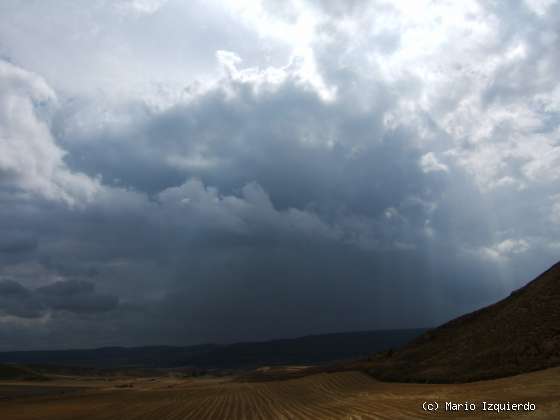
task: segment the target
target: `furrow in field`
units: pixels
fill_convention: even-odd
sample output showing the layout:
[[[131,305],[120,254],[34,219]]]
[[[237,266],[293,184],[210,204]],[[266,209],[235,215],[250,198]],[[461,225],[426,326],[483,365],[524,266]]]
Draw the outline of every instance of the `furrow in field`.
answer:
[[[263,397],[259,391],[259,386],[252,385],[251,390],[251,398],[254,408],[254,414],[253,416],[255,420],[266,420],[272,418],[268,408],[267,399]]]
[[[262,420],[267,420],[271,418],[278,418],[280,417],[275,408],[275,401],[274,394],[272,394],[269,386],[263,383],[261,387],[255,387],[255,393],[257,398],[259,402],[263,408],[263,414],[264,416]]]
[[[227,418],[225,412],[226,400],[229,395],[226,389],[225,392],[218,394],[214,395],[208,403],[206,411],[201,419],[205,419],[209,420],[216,419],[223,419]]]
[[[215,419],[226,419],[225,414],[230,400],[230,396],[228,392],[224,392],[220,397],[219,403],[216,410],[215,415],[216,415]]]
[[[212,397],[207,397],[205,398],[198,398],[192,403],[194,404],[189,405],[188,410],[183,417],[186,419],[193,419],[197,420],[200,419],[200,415],[205,411],[208,400]]]
[[[294,414],[289,409],[285,407],[285,404],[282,404],[281,398],[281,394],[276,391],[278,387],[274,387],[274,386],[267,383],[263,383],[263,386],[259,388],[259,391],[266,400],[268,405],[271,418],[282,420],[287,420],[295,418]]]

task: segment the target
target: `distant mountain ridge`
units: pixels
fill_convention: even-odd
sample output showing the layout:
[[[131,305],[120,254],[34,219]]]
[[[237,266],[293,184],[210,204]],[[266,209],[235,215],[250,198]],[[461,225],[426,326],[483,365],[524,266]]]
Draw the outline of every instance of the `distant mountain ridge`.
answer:
[[[457,318],[437,328],[426,332],[399,350],[373,356],[367,370],[374,376],[380,379],[396,381],[431,382],[462,382],[494,378],[518,374],[560,365],[560,264],[559,262],[525,286],[515,291],[508,297],[492,305]]]
[[[300,364],[317,364],[366,356],[374,351],[382,351],[402,345],[423,333],[427,329],[402,329],[313,335],[290,339],[283,339],[260,342],[248,342],[223,345],[213,344],[190,346],[153,346],[128,348],[122,347],[108,347],[95,349],[75,350],[27,351],[0,352],[0,363],[9,363],[68,366],[99,368],[158,368],[191,367],[210,369],[236,369],[253,368],[265,365]]]

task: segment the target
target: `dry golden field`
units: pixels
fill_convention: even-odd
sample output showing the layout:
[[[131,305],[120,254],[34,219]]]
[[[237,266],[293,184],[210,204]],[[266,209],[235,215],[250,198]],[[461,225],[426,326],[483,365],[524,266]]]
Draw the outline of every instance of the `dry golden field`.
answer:
[[[114,379],[62,378],[44,383],[0,382],[0,420],[61,420],[80,419],[114,420],[247,419],[407,419],[438,417],[457,418],[511,418],[560,419],[560,367],[546,370],[502,379],[464,384],[443,385],[429,384],[407,384],[379,382],[360,372],[323,373],[296,379],[267,382],[237,382],[229,378],[124,378]],[[512,412],[499,414],[480,411],[451,413],[440,410],[434,413],[427,413],[422,410],[422,402],[464,402],[465,400],[479,404],[483,401],[533,402],[537,409],[531,413]]]

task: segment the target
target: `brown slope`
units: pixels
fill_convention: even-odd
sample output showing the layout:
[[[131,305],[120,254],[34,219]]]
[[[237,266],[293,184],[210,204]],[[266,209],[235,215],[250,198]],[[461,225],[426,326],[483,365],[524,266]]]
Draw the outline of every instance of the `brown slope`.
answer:
[[[424,334],[405,347],[391,354],[385,353],[374,357],[368,370],[375,377],[386,380],[422,382],[462,382],[507,376],[560,365],[560,263],[558,263],[522,288],[515,291],[507,298],[492,305],[460,317]]]

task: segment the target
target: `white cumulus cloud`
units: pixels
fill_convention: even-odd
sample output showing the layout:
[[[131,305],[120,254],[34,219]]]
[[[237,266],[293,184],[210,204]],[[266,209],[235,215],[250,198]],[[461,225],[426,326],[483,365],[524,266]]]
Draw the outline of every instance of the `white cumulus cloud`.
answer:
[[[5,61],[0,61],[0,185],[8,188],[12,187],[50,199],[61,200],[72,205],[91,199],[99,187],[99,182],[82,174],[70,171],[63,160],[65,153],[56,143],[51,133],[47,118],[49,107],[55,106],[56,95],[43,79],[38,76]]]

